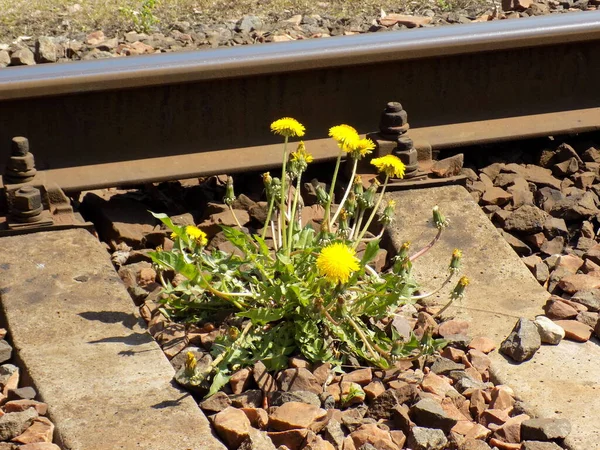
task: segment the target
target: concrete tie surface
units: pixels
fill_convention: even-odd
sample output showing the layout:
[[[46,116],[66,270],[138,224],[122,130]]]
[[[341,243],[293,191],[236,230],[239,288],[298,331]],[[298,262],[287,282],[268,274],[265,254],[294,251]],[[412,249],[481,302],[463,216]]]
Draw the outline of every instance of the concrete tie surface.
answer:
[[[465,189],[458,185],[439,188],[389,193],[387,197],[396,201],[398,219],[391,230],[392,240],[397,249],[404,241],[411,241],[411,250],[415,251],[424,246],[434,237],[436,232],[431,219],[433,205],[439,205],[440,209],[451,221],[451,225],[431,251],[415,261],[413,273],[425,292],[439,286],[446,277],[451,254],[454,248],[463,249],[462,271],[471,281],[464,299],[457,302],[445,313],[471,321],[469,334],[473,336],[489,336],[498,346],[508,336],[520,316],[531,319],[543,312],[542,308],[550,294],[542,288],[509,245],[505,241]],[[600,345],[596,338],[584,344],[564,341],[557,346],[543,346],[530,361],[516,364],[495,351],[490,355],[493,361],[492,372],[496,382],[511,386],[530,412],[541,417],[558,417],[570,420],[574,429],[564,442],[571,450],[600,450],[600,431],[598,415],[600,410]],[[447,302],[453,284],[436,296],[440,307]]]
[[[102,244],[85,230],[69,230],[0,238],[0,298],[14,346],[42,400],[49,404],[49,415],[56,425],[58,443],[68,450],[125,450],[134,449],[157,450],[221,450],[225,448],[212,434],[207,420],[190,395],[172,386],[173,369],[154,340],[144,329],[129,295],[116,273]]]

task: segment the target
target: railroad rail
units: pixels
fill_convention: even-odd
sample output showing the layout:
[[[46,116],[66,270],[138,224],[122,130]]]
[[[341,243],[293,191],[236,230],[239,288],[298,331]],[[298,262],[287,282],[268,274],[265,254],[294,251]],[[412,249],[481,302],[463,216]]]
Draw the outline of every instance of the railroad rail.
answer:
[[[329,126],[339,123],[353,124],[362,134],[376,130],[382,108],[391,100],[400,100],[410,116],[410,135],[418,149],[428,150],[513,139],[590,131],[600,129],[600,96],[595,85],[600,76],[600,11],[474,24],[210,50],[2,69],[0,75],[0,172],[6,176],[12,136],[27,136],[38,169],[32,184],[46,186],[57,195],[59,205],[68,212],[68,200],[59,193],[113,186],[274,167],[280,163],[280,147],[267,131],[270,121],[291,114],[307,126],[311,140],[307,143],[316,160],[335,158],[338,148],[326,137]]]

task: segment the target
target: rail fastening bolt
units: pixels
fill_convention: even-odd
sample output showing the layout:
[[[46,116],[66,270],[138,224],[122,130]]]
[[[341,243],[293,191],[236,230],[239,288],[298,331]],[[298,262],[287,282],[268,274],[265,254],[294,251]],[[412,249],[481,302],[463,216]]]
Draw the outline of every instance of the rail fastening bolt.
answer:
[[[43,208],[40,190],[32,186],[23,186],[15,192],[13,200],[13,207],[15,212],[24,213],[41,213]]]

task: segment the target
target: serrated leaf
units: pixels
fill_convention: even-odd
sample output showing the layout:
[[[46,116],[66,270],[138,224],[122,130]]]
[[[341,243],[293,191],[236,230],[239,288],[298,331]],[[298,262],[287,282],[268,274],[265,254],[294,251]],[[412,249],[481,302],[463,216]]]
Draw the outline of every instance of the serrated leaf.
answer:
[[[224,386],[230,381],[231,375],[228,375],[223,372],[218,370],[215,374],[209,391],[205,397],[206,398],[210,397],[216,393]]]
[[[363,266],[367,264],[373,260],[377,254],[379,250],[379,244],[380,240],[376,238],[376,240],[368,242],[364,253],[360,263]]]
[[[249,318],[253,323],[260,325],[264,325],[270,322],[274,322],[283,318],[285,314],[285,310],[281,308],[264,308],[260,307],[258,308],[254,308],[247,311],[240,312],[236,314],[239,317]]]

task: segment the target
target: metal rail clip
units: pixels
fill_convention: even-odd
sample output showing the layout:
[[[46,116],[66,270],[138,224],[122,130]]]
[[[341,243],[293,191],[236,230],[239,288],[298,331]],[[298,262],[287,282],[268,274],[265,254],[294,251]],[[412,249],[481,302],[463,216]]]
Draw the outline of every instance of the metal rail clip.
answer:
[[[34,155],[29,151],[29,140],[24,137],[13,137],[11,145],[11,154],[5,168],[4,175],[0,177],[0,236],[72,228],[80,228],[93,229],[93,224],[85,222],[81,215],[72,208],[71,201],[56,183],[46,183],[43,176],[36,171]]]

